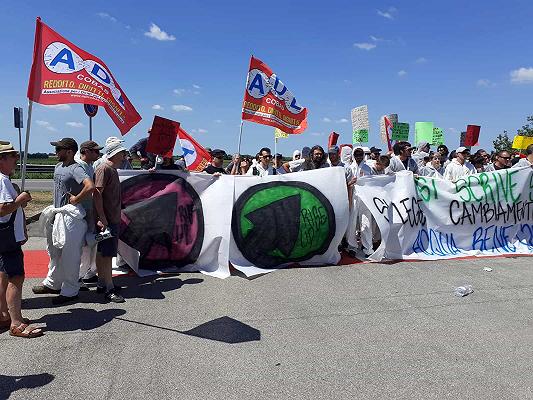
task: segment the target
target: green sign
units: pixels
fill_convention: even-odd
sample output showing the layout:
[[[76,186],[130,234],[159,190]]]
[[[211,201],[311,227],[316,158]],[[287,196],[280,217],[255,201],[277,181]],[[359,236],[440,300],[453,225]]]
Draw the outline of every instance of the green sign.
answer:
[[[355,130],[353,133],[353,142],[354,144],[359,143],[366,143],[369,141],[368,136],[368,129],[358,129],[360,130]]]
[[[288,182],[279,181],[255,185],[246,190],[238,199],[234,205],[232,219],[232,229],[235,242],[244,257],[258,267],[263,268],[274,268],[287,263],[307,260],[315,255],[324,253],[328,248],[335,234],[335,216],[333,208],[329,201],[318,189],[304,182]]]
[[[434,126],[433,122],[415,122],[415,143],[416,145],[425,140],[427,143],[432,143],[433,137],[433,130]]]
[[[409,123],[402,123],[398,122],[393,125],[392,134],[391,140],[404,141],[408,141],[409,139]]]
[[[437,127],[436,126],[433,130],[433,137],[431,143],[432,144],[437,146],[443,144],[444,144],[444,133],[442,129]]]

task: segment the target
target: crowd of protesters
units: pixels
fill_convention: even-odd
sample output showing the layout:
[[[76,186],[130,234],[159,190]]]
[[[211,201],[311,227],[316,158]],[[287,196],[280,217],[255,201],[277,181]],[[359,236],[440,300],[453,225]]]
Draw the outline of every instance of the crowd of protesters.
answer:
[[[89,290],[86,283],[96,283],[96,292],[108,301],[120,303],[125,301],[113,283],[112,272],[112,259],[118,255],[118,239],[121,210],[121,193],[117,169],[132,169],[132,160],[139,159],[142,168],[152,171],[161,170],[186,170],[183,158],[176,162],[170,157],[158,157],[146,151],[147,138],[142,139],[128,150],[121,139],[110,136],[102,147],[93,141],[86,141],[79,146],[73,138],[65,138],[51,143],[58,158],[54,173],[53,205],[43,209],[42,216],[50,261],[47,277],[32,289],[35,294],[55,294],[52,303],[58,305],[77,301],[79,290]],[[370,212],[354,193],[353,187],[361,176],[392,174],[402,171],[410,171],[416,176],[425,176],[453,181],[467,175],[515,167],[533,167],[533,145],[528,146],[525,158],[503,151],[490,154],[481,148],[472,155],[467,147],[462,146],[450,152],[446,145],[439,145],[434,152],[428,142],[422,142],[415,148],[408,142],[398,142],[384,155],[381,149],[374,147],[331,146],[326,151],[319,145],[294,151],[290,160],[284,162],[282,154],[277,153],[273,156],[269,148],[263,146],[254,157],[234,154],[229,165],[224,166],[225,152],[220,149],[210,150],[212,160],[202,172],[209,174],[221,175],[225,174],[255,176],[279,175],[324,168],[343,168],[351,211],[349,228],[339,248],[354,254],[361,249],[366,256],[374,251],[380,242],[379,230]],[[21,191],[10,180],[20,155],[10,143],[0,141],[0,328],[5,328],[14,336],[29,338],[42,336],[42,329],[31,326],[21,313],[22,288],[24,279],[24,257],[21,247],[28,239],[23,208],[33,199],[27,191]]]

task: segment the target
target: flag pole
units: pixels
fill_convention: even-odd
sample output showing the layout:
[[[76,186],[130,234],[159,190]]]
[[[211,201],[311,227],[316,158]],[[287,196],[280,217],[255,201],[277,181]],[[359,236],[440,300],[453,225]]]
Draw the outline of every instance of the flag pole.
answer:
[[[29,146],[30,129],[32,112],[33,101],[32,100],[28,100],[28,113],[26,129],[25,149],[24,151],[23,162],[21,174],[21,191],[24,191],[25,185],[25,179],[27,163],[28,150]]]
[[[237,153],[240,154],[241,152],[241,144],[242,138],[243,126],[244,122],[241,118],[240,129],[240,130],[238,142],[238,149]]]

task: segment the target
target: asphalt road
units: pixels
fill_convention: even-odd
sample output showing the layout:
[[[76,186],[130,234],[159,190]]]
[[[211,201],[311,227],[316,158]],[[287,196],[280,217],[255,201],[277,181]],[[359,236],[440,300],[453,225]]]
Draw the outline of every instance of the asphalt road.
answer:
[[[24,289],[24,314],[47,329],[45,337],[28,340],[13,338],[6,333],[0,334],[0,398],[20,399],[37,398],[146,399],[401,399],[528,399],[533,398],[533,282],[532,257],[384,264],[361,264],[350,266],[281,270],[250,280],[235,276],[222,280],[191,273],[154,278],[116,277],[125,288],[123,293],[127,300],[124,304],[105,304],[96,292],[82,292],[79,304],[52,308],[50,296],[34,296],[29,288],[39,280],[27,280]],[[454,297],[453,288],[463,284],[472,284],[475,292],[464,298]],[[492,272],[482,271],[485,266],[493,268]]]
[[[53,187],[53,179],[26,179],[25,182],[25,189],[29,191],[52,191]],[[15,182],[20,188],[21,183],[21,179],[14,179],[13,182]]]

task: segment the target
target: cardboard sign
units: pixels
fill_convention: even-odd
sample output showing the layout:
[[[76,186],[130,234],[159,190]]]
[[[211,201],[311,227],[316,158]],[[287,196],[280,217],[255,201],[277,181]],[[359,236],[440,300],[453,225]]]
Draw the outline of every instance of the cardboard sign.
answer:
[[[399,122],[395,124],[394,123],[393,127],[391,140],[404,141],[408,141],[409,139],[409,123],[401,123]]]
[[[368,133],[369,128],[368,107],[367,105],[362,105],[364,106],[355,107],[351,112],[352,130],[353,132],[365,129]]]
[[[175,144],[178,132],[180,126],[179,122],[174,121],[157,116],[155,116],[149,136],[146,148],[146,151],[155,154],[165,157],[172,157]]]

